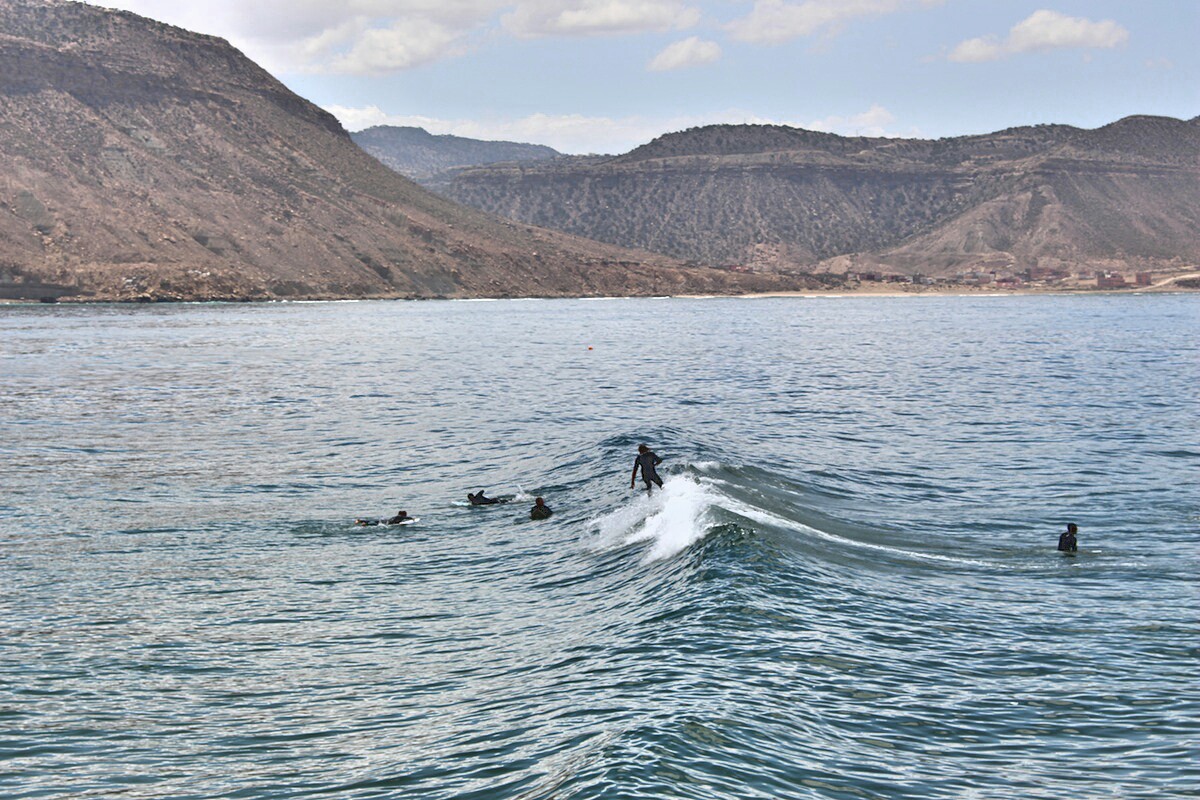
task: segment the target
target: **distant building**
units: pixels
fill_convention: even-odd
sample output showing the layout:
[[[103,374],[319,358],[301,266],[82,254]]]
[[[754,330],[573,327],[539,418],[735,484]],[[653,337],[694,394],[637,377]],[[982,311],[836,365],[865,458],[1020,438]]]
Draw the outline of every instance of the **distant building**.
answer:
[[[1124,288],[1128,285],[1124,276],[1119,274],[1099,274],[1096,279],[1098,288],[1115,289]]]
[[[1135,282],[1137,286],[1150,286],[1152,283],[1152,273],[1148,272],[1137,272],[1135,278]]]
[[[1061,279],[1067,277],[1068,273],[1062,269],[1042,266],[1032,266],[1026,271],[1025,276],[1029,281],[1047,281]]]

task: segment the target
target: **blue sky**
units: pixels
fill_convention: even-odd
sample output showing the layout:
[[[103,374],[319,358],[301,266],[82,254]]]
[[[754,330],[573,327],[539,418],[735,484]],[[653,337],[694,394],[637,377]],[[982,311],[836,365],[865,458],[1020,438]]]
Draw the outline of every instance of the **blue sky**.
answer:
[[[303,96],[334,112],[351,131],[375,124],[418,125],[436,133],[547,144],[567,153],[622,153],[663,133],[716,122],[778,123],[841,133],[936,138],[1046,122],[1095,127],[1134,113],[1191,118],[1200,114],[1200,0],[737,0],[254,0],[204,0],[109,0],[99,2],[228,39]]]

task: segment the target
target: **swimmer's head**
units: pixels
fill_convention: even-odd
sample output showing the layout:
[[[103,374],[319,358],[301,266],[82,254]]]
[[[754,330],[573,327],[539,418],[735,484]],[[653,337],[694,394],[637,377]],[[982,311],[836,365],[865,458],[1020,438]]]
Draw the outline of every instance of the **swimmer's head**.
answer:
[[[640,444],[638,447],[638,452],[641,453],[645,453],[649,450],[648,446],[644,444]]]
[[[1067,523],[1067,531],[1073,534],[1077,533],[1077,525],[1074,523]]]

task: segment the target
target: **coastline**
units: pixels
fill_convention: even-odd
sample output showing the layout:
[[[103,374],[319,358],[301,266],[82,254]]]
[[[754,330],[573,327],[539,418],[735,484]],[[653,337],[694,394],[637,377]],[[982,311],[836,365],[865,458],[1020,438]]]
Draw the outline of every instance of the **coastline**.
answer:
[[[886,289],[877,291],[849,289],[843,290],[818,290],[786,292],[747,293],[732,296],[749,298],[796,297],[822,298],[827,297],[901,298],[930,297],[975,297],[1062,296],[1099,295],[1106,296],[1160,294],[1187,294],[1200,293],[1200,289],[1183,287],[1154,288],[1150,287],[1138,287],[1127,289],[1093,289],[1084,288],[1062,289],[1031,288],[1015,289],[974,289],[962,287],[946,288],[922,287],[921,289],[905,290]],[[715,295],[680,295],[680,297],[711,297]]]
[[[659,295],[639,294],[602,296],[633,299],[640,297],[674,297],[684,299],[701,299],[719,297],[748,298],[826,298],[849,297],[893,298],[914,297],[994,297],[1017,296],[1184,294],[1200,293],[1200,285],[1178,285],[1181,280],[1200,281],[1200,272],[1187,272],[1165,278],[1147,286],[1130,286],[1122,288],[1105,288],[1083,285],[1003,287],[987,286],[902,284],[872,283],[830,288],[757,292],[717,292]],[[570,295],[544,295],[462,296],[444,295],[428,297],[398,294],[366,296],[299,296],[291,298],[258,297],[134,298],[64,296],[48,301],[31,298],[0,298],[0,305],[88,305],[107,304],[140,305],[226,303],[236,304],[325,302],[467,300],[562,299],[586,299],[601,296],[584,294]]]
[[[1085,295],[1187,294],[1200,292],[1200,286],[1178,286],[1179,281],[1200,279],[1200,272],[1187,272],[1164,278],[1147,286],[1130,286],[1122,288],[1103,288],[1081,284],[1074,284],[1055,286],[1031,286],[1004,288],[994,286],[890,284],[875,283],[832,289],[751,293],[736,295],[742,297],[818,297],[841,296],[871,297],[988,296]]]

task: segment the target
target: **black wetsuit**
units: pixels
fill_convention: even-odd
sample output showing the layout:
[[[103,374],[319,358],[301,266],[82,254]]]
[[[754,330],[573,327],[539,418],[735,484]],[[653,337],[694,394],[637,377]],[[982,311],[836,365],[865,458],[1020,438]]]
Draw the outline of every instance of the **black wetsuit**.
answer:
[[[551,510],[548,506],[542,505],[540,506],[536,505],[531,508],[530,515],[531,519],[536,520],[541,520],[549,518],[552,514]]]
[[[483,505],[498,504],[504,502],[500,499],[496,498],[486,498],[482,492],[474,495],[468,494],[469,501],[473,505]]]
[[[661,488],[663,485],[663,480],[658,476],[655,467],[663,461],[652,450],[638,455],[635,459],[635,465],[634,470],[641,469],[641,476],[646,485],[648,490],[652,483],[656,484]]]
[[[411,521],[412,517],[406,515],[402,516],[397,515],[387,520],[386,523],[388,525],[393,525],[402,524]]]
[[[1073,552],[1077,551],[1077,536],[1068,530],[1060,535],[1057,550],[1067,552]]]

